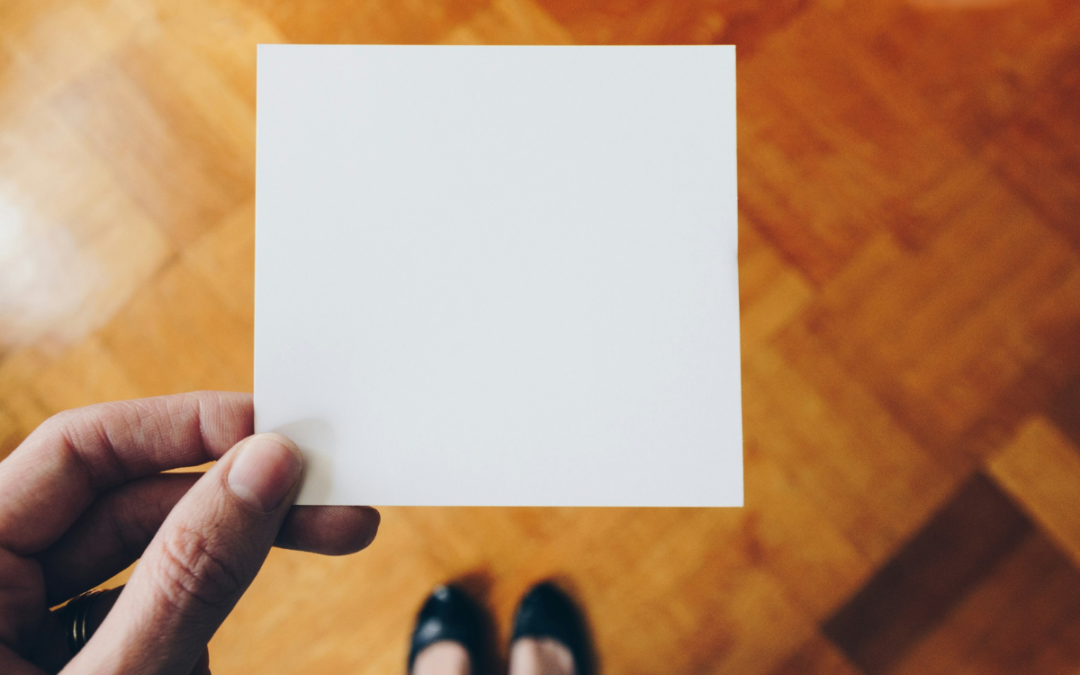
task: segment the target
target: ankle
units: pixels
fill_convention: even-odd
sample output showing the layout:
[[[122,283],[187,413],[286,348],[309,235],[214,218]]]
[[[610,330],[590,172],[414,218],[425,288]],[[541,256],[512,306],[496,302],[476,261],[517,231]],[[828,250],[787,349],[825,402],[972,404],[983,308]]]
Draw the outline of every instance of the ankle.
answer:
[[[539,638],[523,637],[514,641],[511,647],[509,675],[575,675],[574,659],[569,649],[559,641],[548,638]]]
[[[443,640],[429,645],[417,654],[411,670],[411,675],[471,675],[471,666],[469,654],[461,644],[448,640]]]

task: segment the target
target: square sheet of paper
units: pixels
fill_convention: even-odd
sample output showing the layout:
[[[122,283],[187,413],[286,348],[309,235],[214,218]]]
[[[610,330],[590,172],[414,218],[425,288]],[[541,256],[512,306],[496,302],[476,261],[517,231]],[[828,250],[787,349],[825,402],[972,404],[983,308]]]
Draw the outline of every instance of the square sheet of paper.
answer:
[[[279,430],[296,440],[310,460],[300,504],[469,505],[734,506],[743,503],[736,207],[735,60],[733,47],[467,47],[262,45],[258,57],[255,399],[257,431]]]

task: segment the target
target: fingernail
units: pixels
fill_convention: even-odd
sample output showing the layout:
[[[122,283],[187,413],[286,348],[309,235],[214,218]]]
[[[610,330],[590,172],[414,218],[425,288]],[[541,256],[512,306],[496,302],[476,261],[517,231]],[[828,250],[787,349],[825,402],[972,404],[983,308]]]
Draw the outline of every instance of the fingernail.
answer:
[[[290,492],[302,474],[302,458],[294,443],[283,436],[272,432],[251,437],[238,449],[239,455],[234,461],[229,471],[227,482],[234,494],[250,506],[263,512],[273,511]]]

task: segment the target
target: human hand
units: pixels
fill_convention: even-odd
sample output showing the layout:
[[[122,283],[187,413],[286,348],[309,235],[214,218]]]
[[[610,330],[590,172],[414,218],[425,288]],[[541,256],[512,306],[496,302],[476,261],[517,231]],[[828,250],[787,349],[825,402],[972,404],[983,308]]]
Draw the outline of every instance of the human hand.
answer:
[[[206,644],[257,574],[272,545],[332,555],[361,551],[375,537],[380,514],[369,507],[294,507],[303,460],[290,440],[275,434],[253,435],[253,409],[250,395],[218,392],[195,393],[95,405],[58,414],[41,425],[0,466],[0,674],[37,675],[62,669],[65,674],[184,675],[209,672]],[[72,659],[60,620],[48,609],[100,584],[138,559],[138,563],[123,591],[94,597],[91,624],[108,612],[85,647]],[[197,465],[218,460],[206,473],[160,473],[166,470]]]

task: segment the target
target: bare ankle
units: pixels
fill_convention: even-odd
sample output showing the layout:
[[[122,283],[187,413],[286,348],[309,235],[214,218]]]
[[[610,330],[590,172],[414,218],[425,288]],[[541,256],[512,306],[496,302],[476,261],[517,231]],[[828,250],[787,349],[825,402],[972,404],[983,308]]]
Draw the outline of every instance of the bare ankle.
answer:
[[[461,644],[448,640],[444,640],[430,644],[417,655],[412,668],[411,675],[470,675],[471,669],[469,654]]]
[[[575,675],[574,658],[569,649],[560,642],[547,638],[533,638],[526,637],[515,640],[511,648],[509,675]]]

